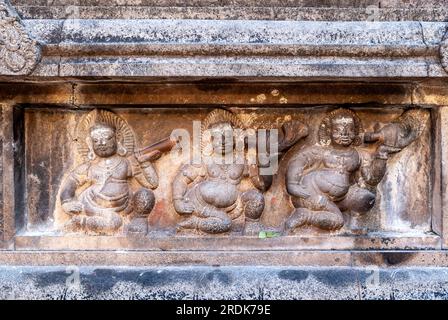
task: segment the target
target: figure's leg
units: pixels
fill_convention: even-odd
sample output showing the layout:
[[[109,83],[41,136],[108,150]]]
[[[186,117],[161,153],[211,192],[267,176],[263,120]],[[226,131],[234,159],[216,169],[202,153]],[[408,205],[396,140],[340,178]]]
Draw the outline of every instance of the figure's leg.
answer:
[[[64,225],[64,230],[67,232],[80,232],[84,231],[85,227],[86,216],[84,215],[73,215]]]
[[[231,227],[232,221],[225,212],[210,206],[207,206],[202,213],[203,217],[199,222],[198,225],[199,230],[203,231],[207,233],[215,234],[222,233],[229,231]]]
[[[295,209],[289,219],[287,220],[285,225],[287,230],[292,230],[298,227],[308,225],[314,226],[325,230],[332,231],[340,229],[344,224],[343,215],[337,206],[325,196],[321,196],[321,198],[315,197],[305,202],[308,204],[303,207]]]
[[[86,217],[85,224],[87,231],[94,232],[100,234],[110,234],[116,232],[122,225],[122,220],[121,216],[117,213],[113,211],[104,211],[99,214],[95,216],[90,216]]]
[[[320,183],[323,178],[319,172],[312,172],[302,178],[302,183],[305,188],[305,191],[309,194],[308,198],[291,197],[293,204],[296,208],[292,213],[290,217],[286,222],[285,227],[291,230],[301,226],[310,225],[322,229],[331,231],[340,229],[344,224],[343,216],[337,205],[330,199],[326,193],[321,191]]]
[[[229,231],[231,227],[232,221],[225,212],[210,206],[204,206],[199,212],[178,224],[178,229],[196,229],[207,233],[214,234],[223,233]]]
[[[310,225],[315,226],[321,229],[331,231],[337,230],[341,228],[344,224],[342,214],[332,212],[328,211],[312,211],[308,209],[304,208],[298,208],[293,211],[291,216],[286,223],[286,227],[288,230],[292,230],[301,226]]]

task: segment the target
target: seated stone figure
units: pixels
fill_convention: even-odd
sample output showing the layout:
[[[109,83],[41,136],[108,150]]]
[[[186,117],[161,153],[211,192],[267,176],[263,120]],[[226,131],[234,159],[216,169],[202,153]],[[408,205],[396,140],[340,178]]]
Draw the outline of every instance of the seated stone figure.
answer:
[[[125,219],[140,221],[150,213],[154,205],[154,193],[149,189],[158,187],[158,176],[152,164],[148,161],[140,163],[134,155],[134,139],[132,131],[122,119],[110,112],[102,110],[95,110],[82,121],[78,136],[80,154],[87,154],[87,160],[75,168],[68,176],[62,186],[60,194],[60,199],[64,212],[70,216],[70,220],[65,226],[66,230],[73,231],[82,231],[94,234],[114,234],[122,227]],[[134,178],[142,188],[134,191],[131,188],[131,181]],[[86,135],[85,140],[86,144],[83,143],[82,135]]]
[[[206,161],[198,165],[189,164],[181,167],[173,182],[172,190],[174,207],[177,212],[187,218],[178,224],[178,231],[192,230],[210,234],[217,234],[232,231],[232,222],[243,214],[246,222],[255,222],[260,218],[265,206],[263,191],[267,190],[272,182],[272,177],[268,175],[260,175],[257,164],[237,163],[239,162],[227,163],[216,161]],[[209,130],[213,138],[222,137],[218,139],[211,139],[210,154],[206,154],[206,159],[220,159],[224,161],[227,156],[234,154],[237,143],[234,139],[225,139],[226,133],[232,132],[236,129],[243,129],[245,125],[233,114],[225,110],[217,109],[210,113],[202,124],[202,132]],[[293,125],[285,126],[279,144],[279,152],[283,151],[307,134],[307,127],[300,123],[300,129]],[[249,178],[255,188],[242,192],[238,189],[244,177]],[[202,151],[206,152],[204,146]]]
[[[375,132],[365,134],[364,142],[379,142],[374,152],[370,154],[359,151],[356,147],[362,143],[362,127],[360,119],[352,110],[340,108],[332,112],[323,120],[319,129],[319,144],[306,147],[298,152],[290,161],[288,165],[286,178],[287,190],[290,195],[295,208],[285,225],[287,231],[303,226],[308,225],[331,231],[341,229],[344,224],[342,211],[351,210],[361,213],[365,213],[372,208],[375,202],[375,188],[385,174],[387,161],[390,154],[398,152],[415,140],[420,135],[428,116],[424,111],[415,109],[406,112],[394,122],[382,128],[376,128]]]

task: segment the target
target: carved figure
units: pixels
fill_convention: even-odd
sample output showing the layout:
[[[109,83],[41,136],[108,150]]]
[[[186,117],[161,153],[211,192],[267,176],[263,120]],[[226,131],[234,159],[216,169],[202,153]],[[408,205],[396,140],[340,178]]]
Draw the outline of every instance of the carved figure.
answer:
[[[265,207],[263,192],[269,188],[273,177],[260,175],[258,165],[245,163],[227,163],[216,161],[207,161],[198,165],[188,164],[181,167],[173,182],[172,189],[174,207],[177,212],[187,218],[178,224],[178,230],[193,230],[210,234],[216,234],[228,232],[232,227],[232,222],[243,214],[246,221],[255,221],[259,219]],[[226,159],[226,156],[234,154],[237,143],[235,139],[225,139],[229,132],[231,137],[235,129],[243,129],[244,125],[236,115],[224,110],[216,109],[210,113],[202,124],[202,136],[208,130],[213,138],[210,154],[206,155],[208,159]],[[300,129],[293,126],[284,126],[283,134],[281,138],[279,151],[282,151],[307,134],[307,127],[300,123]],[[242,193],[239,189],[240,183],[245,176],[249,178],[255,188]],[[204,145],[202,152],[206,153]]]
[[[158,175],[150,161],[160,156],[160,152],[153,152],[153,157],[146,157],[145,161],[139,161],[134,153],[135,143],[134,134],[125,121],[113,113],[105,110],[94,110],[83,118],[77,130],[78,150],[85,161],[74,169],[68,176],[62,186],[60,194],[60,198],[63,210],[71,217],[65,227],[72,231],[82,231],[95,234],[115,234],[123,225],[124,219],[137,221],[133,226],[132,222],[128,231],[133,232],[143,227],[138,225],[146,222],[146,217],[151,211],[155,203],[154,193],[149,189],[155,189],[158,185]],[[141,186],[138,190],[132,190],[131,185],[132,178]]]
[[[364,213],[370,210],[375,202],[375,188],[384,176],[389,155],[400,151],[420,136],[428,118],[428,114],[423,110],[414,109],[405,112],[398,119],[382,128],[377,125],[374,132],[363,134],[362,122],[352,110],[340,108],[334,111],[324,118],[319,129],[319,144],[307,147],[299,151],[290,161],[288,165],[286,180],[286,186],[295,208],[285,226],[287,230],[293,230],[299,227],[307,225],[330,231],[337,230],[343,227],[344,223],[342,211],[350,210]],[[363,141],[369,143],[375,142],[377,145],[373,153],[362,152],[357,148]]]

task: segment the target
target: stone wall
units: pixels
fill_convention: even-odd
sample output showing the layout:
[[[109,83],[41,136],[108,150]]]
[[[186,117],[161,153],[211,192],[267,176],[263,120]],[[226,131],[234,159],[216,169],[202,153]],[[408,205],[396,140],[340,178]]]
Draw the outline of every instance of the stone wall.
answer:
[[[0,287],[9,288],[1,298],[209,298],[446,298],[444,276],[447,266],[447,170],[446,166],[447,84],[446,4],[414,1],[230,1],[194,1],[188,5],[174,1],[0,1],[0,101],[1,107],[0,188]],[[81,276],[84,287],[73,293],[63,289],[67,276],[74,268]],[[375,290],[365,284],[371,272],[382,279]],[[247,275],[256,282],[268,278],[264,284],[251,287]],[[246,278],[247,283],[238,290],[233,286]],[[205,287],[197,286],[198,279],[207,279]],[[431,285],[416,291],[429,278]],[[17,275],[16,266],[26,274]],[[175,281],[179,286],[167,289]]]

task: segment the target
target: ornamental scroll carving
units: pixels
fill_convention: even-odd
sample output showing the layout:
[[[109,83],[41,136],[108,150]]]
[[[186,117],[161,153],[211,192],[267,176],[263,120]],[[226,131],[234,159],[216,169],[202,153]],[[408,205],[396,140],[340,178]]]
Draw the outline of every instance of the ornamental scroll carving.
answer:
[[[0,0],[0,75],[28,75],[33,71],[40,59],[41,53],[40,47],[36,40],[32,39],[21,22],[18,16],[13,8],[7,0]]]

